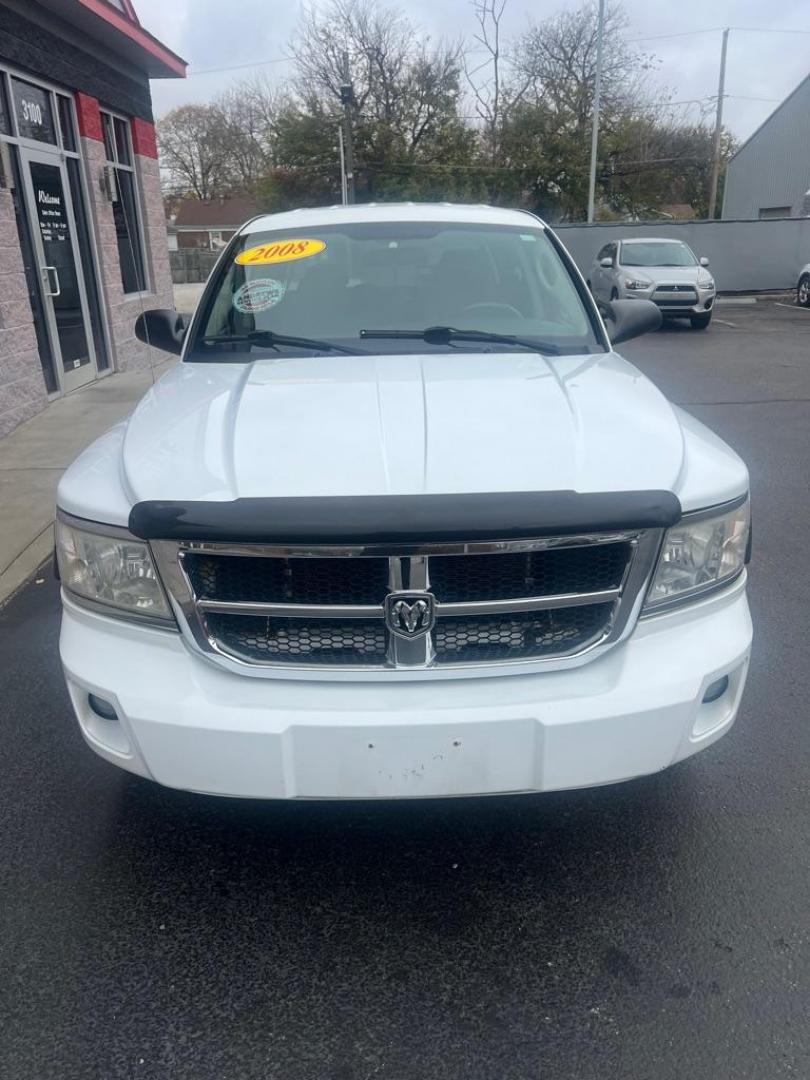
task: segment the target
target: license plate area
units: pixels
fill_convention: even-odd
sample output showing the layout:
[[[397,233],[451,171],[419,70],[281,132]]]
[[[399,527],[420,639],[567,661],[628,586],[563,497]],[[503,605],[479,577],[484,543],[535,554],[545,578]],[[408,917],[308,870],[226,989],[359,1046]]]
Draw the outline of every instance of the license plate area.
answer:
[[[538,771],[536,750],[537,724],[532,718],[471,724],[301,727],[291,731],[295,794],[299,797],[372,798],[398,798],[485,794],[526,790],[534,787]]]

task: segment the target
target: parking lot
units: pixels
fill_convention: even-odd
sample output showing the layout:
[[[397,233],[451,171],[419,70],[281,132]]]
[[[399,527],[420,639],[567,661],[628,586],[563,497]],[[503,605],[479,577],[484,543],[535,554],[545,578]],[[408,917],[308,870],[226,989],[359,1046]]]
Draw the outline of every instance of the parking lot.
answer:
[[[167,791],[116,770],[85,749],[72,719],[57,662],[59,591],[49,571],[30,584],[0,613],[0,714],[3,760],[0,969],[0,1074],[8,1080],[112,1080],[386,1080],[710,1080],[807,1076],[810,1057],[810,907],[808,903],[810,751],[810,581],[805,560],[810,520],[810,313],[789,306],[725,304],[706,333],[673,326],[622,348],[672,398],[711,426],[743,455],[751,468],[755,546],[750,585],[756,637],[750,681],[738,724],[717,746],[665,773],[618,786],[540,796],[380,804],[258,804]]]

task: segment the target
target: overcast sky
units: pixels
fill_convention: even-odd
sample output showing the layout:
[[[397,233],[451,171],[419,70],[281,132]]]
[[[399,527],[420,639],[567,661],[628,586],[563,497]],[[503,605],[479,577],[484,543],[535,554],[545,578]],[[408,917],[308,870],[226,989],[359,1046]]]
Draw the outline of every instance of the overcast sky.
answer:
[[[807,0],[782,0],[768,4],[761,0],[687,0],[667,3],[657,0],[653,3],[626,2],[630,22],[627,37],[646,39],[636,44],[661,60],[651,79],[673,92],[673,100],[702,99],[716,93],[721,39],[720,26],[733,26],[730,37],[726,89],[725,122],[741,138],[747,137],[810,70],[810,24]],[[190,63],[189,79],[155,81],[152,85],[155,110],[158,117],[174,106],[191,101],[205,102],[236,80],[262,71],[281,84],[291,67],[286,63],[262,63],[282,56],[301,9],[301,0],[134,0],[142,24]],[[414,23],[434,37],[471,37],[474,29],[470,0],[409,0],[391,5],[406,11]],[[519,32],[531,16],[538,20],[566,7],[574,9],[580,5],[559,0],[509,0],[503,26],[507,34]],[[678,114],[697,120],[700,105],[678,105]],[[206,73],[206,69],[230,67],[255,64],[236,70]]]

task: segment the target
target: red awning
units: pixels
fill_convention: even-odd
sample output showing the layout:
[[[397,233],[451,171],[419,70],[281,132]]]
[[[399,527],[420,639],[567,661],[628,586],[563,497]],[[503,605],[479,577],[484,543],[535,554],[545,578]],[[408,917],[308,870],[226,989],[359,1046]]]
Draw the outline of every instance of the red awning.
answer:
[[[123,10],[108,0],[36,0],[40,5],[49,10],[80,31],[124,58],[151,78],[185,78],[188,63],[177,55],[140,25],[131,5],[126,2],[122,3]]]

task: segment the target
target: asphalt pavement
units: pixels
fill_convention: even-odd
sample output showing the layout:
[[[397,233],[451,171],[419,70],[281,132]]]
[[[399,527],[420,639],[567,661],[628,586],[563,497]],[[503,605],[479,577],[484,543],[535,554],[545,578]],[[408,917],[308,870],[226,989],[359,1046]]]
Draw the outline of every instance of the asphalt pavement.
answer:
[[[708,332],[673,327],[623,347],[666,392],[726,438],[750,463],[753,490],[755,553],[750,579],[756,638],[749,684],[737,726],[710,750],[658,776],[595,790],[547,795],[381,804],[264,804],[217,799],[165,790],[116,770],[85,749],[71,716],[57,661],[59,594],[49,571],[39,575],[0,612],[0,721],[4,788],[0,806],[0,1073],[4,1080],[484,1080],[759,1080],[810,1076],[810,714],[810,580],[806,558],[810,518],[810,312],[761,304],[720,309]]]

